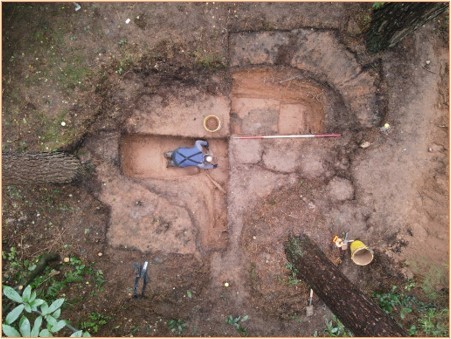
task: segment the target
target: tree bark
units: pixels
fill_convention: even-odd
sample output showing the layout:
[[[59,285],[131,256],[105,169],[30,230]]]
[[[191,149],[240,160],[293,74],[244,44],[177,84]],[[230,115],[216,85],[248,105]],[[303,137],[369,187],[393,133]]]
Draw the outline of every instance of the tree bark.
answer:
[[[370,298],[366,296],[342,274],[334,264],[330,262],[320,248],[305,235],[297,237],[291,236],[285,246],[285,251],[287,258],[299,272],[298,277],[307,283],[319,297],[350,331],[356,336],[364,337],[369,336],[381,336],[385,337],[398,336],[407,336],[403,329],[392,319],[381,310]]]
[[[4,184],[36,184],[59,183],[68,183],[74,180],[80,172],[81,165],[78,159],[74,156],[62,153],[27,153],[25,154],[2,154],[2,178]]]
[[[448,4],[444,2],[432,2],[430,3],[388,3],[373,12],[371,24],[365,38],[368,51],[374,53],[381,51],[394,46],[407,35],[415,30],[419,27],[448,9]]]

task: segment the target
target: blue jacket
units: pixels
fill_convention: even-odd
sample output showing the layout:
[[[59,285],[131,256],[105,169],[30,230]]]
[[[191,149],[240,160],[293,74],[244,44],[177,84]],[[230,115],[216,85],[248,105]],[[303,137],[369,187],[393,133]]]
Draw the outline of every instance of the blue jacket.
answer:
[[[202,169],[213,169],[214,165],[205,161],[205,156],[203,152],[202,146],[208,146],[208,142],[201,140],[197,140],[194,147],[190,148],[182,147],[176,149],[172,154],[172,160],[176,166],[182,168],[191,166],[195,166]]]

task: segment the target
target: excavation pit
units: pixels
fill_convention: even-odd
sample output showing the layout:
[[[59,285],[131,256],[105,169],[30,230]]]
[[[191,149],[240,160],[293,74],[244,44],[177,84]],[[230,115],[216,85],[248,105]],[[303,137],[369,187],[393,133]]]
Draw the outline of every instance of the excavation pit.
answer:
[[[257,67],[249,69],[238,70],[233,73],[232,108],[231,130],[233,134],[261,135],[278,134],[293,134],[324,133],[326,126],[326,119],[336,105],[330,97],[335,98],[335,94],[320,84],[305,76],[300,71],[289,68],[281,68]]]
[[[167,167],[167,160],[163,155],[165,152],[172,151],[179,147],[193,147],[196,140],[188,138],[145,135],[126,135],[121,138],[120,144],[121,166],[122,173],[126,176],[143,179],[151,178],[156,179],[169,179],[197,175],[204,171],[195,167],[179,168]],[[218,168],[210,171],[211,175],[215,177],[219,181],[225,183],[227,179],[228,166],[227,141],[220,139],[209,139],[210,153],[214,159],[214,163],[218,163]]]
[[[102,191],[102,200],[108,202],[112,207],[111,223],[108,234],[110,244],[114,246],[124,246],[134,248],[144,252],[152,252],[190,254],[201,253],[212,250],[221,250],[227,247],[228,240],[227,225],[227,191],[229,167],[228,162],[228,142],[223,139],[209,139],[209,149],[218,168],[210,170],[201,170],[193,167],[183,168],[167,168],[163,153],[181,147],[192,147],[197,139],[181,137],[132,134],[121,136],[118,141],[119,146],[120,170],[117,174],[112,163],[99,171],[108,183]],[[105,138],[105,142],[111,148],[111,140]],[[98,143],[97,148],[108,147]]]

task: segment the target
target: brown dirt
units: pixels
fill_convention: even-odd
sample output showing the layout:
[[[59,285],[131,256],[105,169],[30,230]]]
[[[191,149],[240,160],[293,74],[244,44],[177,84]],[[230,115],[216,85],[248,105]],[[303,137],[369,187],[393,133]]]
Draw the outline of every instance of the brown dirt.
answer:
[[[305,317],[308,285],[291,280],[282,245],[289,234],[307,233],[358,287],[368,294],[400,284],[409,277],[437,292],[448,285],[449,231],[448,48],[435,32],[443,26],[435,19],[391,50],[374,56],[365,53],[361,26],[370,4],[332,3],[81,3],[82,10],[75,13],[72,4],[3,4],[3,151],[39,151],[64,149],[77,155],[87,171],[74,185],[23,187],[3,184],[3,249],[19,248],[20,259],[32,259],[46,251],[56,251],[62,256],[77,256],[102,270],[106,280],[103,292],[92,295],[92,285],[74,285],[63,291],[71,302],[62,315],[77,325],[95,310],[112,318],[97,336],[170,336],[166,320],[183,319],[188,325],[185,336],[235,336],[239,333],[224,321],[228,315],[250,315],[243,325],[251,336],[311,336],[315,330],[321,332],[332,315],[321,300],[314,299],[315,317]],[[163,153],[179,146],[190,146],[198,138],[207,138],[218,168],[207,172],[227,193],[220,191],[202,170],[167,168]],[[357,267],[331,244],[332,237],[345,231],[374,249],[375,260],[367,267]],[[239,140],[230,137],[237,134],[290,134],[340,132],[341,139]],[[133,263],[148,260],[150,282],[145,299],[132,299]],[[223,126],[212,134],[203,129],[204,116],[217,114]],[[392,126],[388,131],[379,129],[386,121]],[[4,277],[4,283],[14,285],[13,277]]]

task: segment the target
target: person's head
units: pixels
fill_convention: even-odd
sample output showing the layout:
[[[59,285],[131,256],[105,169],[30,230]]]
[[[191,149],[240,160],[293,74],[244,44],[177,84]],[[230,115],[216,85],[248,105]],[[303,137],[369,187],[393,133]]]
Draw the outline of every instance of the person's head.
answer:
[[[205,157],[205,161],[209,163],[212,163],[213,161],[213,157],[210,155],[208,155]]]

